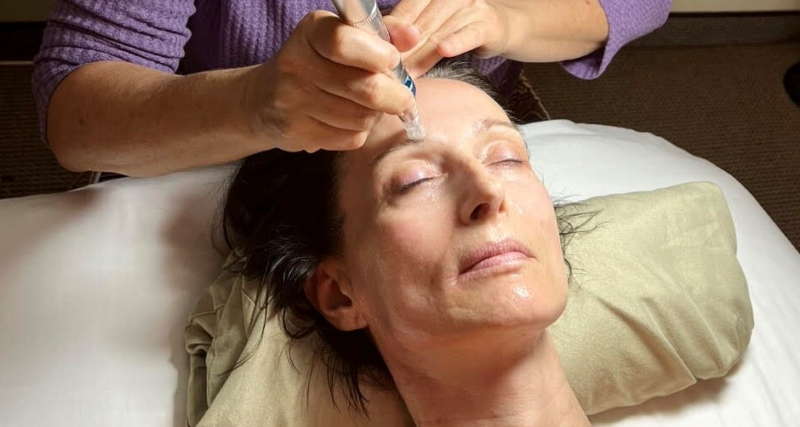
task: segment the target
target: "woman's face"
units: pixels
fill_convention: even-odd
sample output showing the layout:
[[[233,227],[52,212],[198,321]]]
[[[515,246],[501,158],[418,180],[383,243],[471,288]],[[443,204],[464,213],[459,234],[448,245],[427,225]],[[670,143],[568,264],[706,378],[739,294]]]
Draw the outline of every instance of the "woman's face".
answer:
[[[478,330],[525,327],[543,329],[557,319],[566,304],[566,277],[555,215],[548,193],[530,167],[525,143],[502,109],[482,91],[466,83],[443,79],[421,79],[418,83],[418,108],[428,137],[424,141],[410,143],[398,117],[386,116],[379,122],[363,148],[343,155],[341,166],[340,204],[345,217],[343,260],[353,303],[362,313],[375,340],[391,339],[410,344],[436,339],[457,338]]]

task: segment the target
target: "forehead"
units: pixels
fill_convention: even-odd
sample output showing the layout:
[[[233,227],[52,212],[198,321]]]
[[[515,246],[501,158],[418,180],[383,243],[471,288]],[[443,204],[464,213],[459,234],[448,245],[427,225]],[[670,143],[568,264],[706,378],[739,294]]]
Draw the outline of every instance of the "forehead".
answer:
[[[480,89],[467,83],[450,79],[432,78],[422,78],[417,83],[417,103],[421,122],[429,139],[456,140],[473,133],[476,126],[484,126],[488,120],[510,123],[507,114],[492,98]],[[371,164],[374,159],[391,146],[405,142],[407,136],[398,116],[384,115],[374,127],[363,148],[344,154],[344,164]]]

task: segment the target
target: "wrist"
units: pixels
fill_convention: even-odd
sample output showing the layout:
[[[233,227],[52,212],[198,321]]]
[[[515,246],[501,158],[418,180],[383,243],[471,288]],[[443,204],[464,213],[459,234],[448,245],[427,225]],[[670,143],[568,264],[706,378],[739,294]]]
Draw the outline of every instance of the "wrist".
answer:
[[[536,28],[533,28],[535,19],[533,15],[536,11],[524,6],[521,8],[527,10],[520,10],[519,2],[511,0],[498,2],[498,13],[500,14],[501,22],[505,23],[504,27],[506,32],[505,38],[506,38],[501,55],[510,59],[519,59],[525,47],[525,40],[530,40]]]
[[[264,77],[266,64],[243,68],[241,73],[236,77],[232,93],[236,94],[235,110],[239,119],[237,132],[245,140],[252,144],[254,151],[263,151],[268,149],[275,148],[275,121],[270,119],[273,115],[268,112],[264,111],[265,100],[273,98],[266,83],[270,80]]]
[[[280,148],[280,143],[284,138],[281,131],[283,118],[275,104],[275,88],[274,84],[277,80],[272,61],[260,65],[248,67],[242,77],[242,84],[239,90],[240,98],[240,115],[244,120],[248,139],[254,143],[257,150],[262,151],[275,148]]]
[[[507,17],[509,31],[507,46],[503,55],[508,58],[524,62],[555,62],[581,57],[603,47],[608,37],[609,30],[606,15],[598,0],[564,0],[560,1],[548,0],[532,0],[520,1],[504,0],[497,3]]]

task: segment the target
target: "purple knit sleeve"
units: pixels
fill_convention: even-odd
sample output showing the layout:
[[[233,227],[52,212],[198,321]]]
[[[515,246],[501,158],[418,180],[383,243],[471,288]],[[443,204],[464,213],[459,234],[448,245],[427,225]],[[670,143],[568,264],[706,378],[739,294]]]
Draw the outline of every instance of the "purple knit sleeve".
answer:
[[[570,74],[583,79],[593,79],[599,77],[605,70],[618,51],[629,42],[646,34],[662,26],[666,21],[672,5],[672,0],[600,0],[601,5],[605,12],[608,21],[609,31],[609,38],[604,48],[586,56],[573,60],[565,61],[561,64]]]
[[[48,105],[55,89],[68,74],[84,64],[103,60],[125,61],[173,73],[184,53],[184,46],[190,35],[187,25],[188,18],[195,12],[194,0],[57,0],[44,33],[41,48],[34,60],[33,86],[39,115],[39,127],[41,138],[45,141]]]

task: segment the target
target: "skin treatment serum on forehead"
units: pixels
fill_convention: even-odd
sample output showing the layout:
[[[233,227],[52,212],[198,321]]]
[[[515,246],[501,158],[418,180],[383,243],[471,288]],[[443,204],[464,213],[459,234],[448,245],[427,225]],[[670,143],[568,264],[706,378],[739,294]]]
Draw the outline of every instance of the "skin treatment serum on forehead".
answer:
[[[379,9],[375,0],[332,0],[341,19],[347,24],[364,30],[380,37],[390,43],[390,36],[384,23]],[[420,122],[418,110],[415,103],[413,111],[400,116],[406,131],[409,140],[418,141],[425,138],[425,132]],[[394,79],[405,85],[416,97],[416,86],[401,61],[393,70]]]

